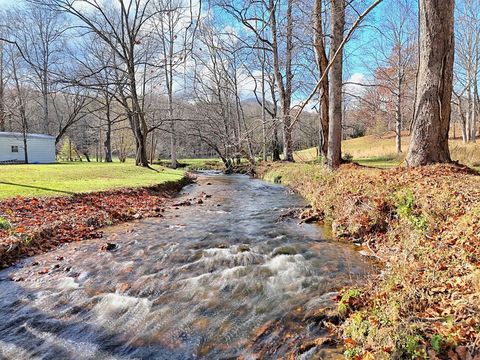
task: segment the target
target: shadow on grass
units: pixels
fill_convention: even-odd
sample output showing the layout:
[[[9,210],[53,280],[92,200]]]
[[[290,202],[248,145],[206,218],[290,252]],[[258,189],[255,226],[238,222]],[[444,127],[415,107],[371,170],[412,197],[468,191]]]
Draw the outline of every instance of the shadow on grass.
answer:
[[[48,188],[30,185],[20,184],[8,182],[0,181],[0,185],[1,184],[20,187],[48,191],[57,193],[61,193],[71,195],[75,195],[76,193],[74,192],[62,190]]]

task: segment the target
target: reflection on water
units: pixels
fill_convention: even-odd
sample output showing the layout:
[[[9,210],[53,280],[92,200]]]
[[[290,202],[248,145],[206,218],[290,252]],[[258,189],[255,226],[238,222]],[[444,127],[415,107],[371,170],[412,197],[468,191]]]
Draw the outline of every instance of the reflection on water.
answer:
[[[166,359],[221,358],[239,356],[255,358],[246,348],[249,337],[264,324],[273,320],[282,321],[286,314],[313,302],[321,296],[364,275],[367,267],[358,254],[349,246],[322,240],[321,229],[313,225],[300,225],[294,220],[277,222],[280,215],[288,208],[303,206],[303,201],[280,186],[272,185],[240,175],[202,175],[198,183],[185,188],[185,198],[203,198],[203,203],[167,211],[164,218],[147,220],[109,229],[106,238],[65,245],[56,251],[29,259],[21,267],[0,271],[0,358],[13,359]],[[119,245],[115,251],[99,251],[106,241]],[[24,278],[22,282],[13,282],[10,278]]]

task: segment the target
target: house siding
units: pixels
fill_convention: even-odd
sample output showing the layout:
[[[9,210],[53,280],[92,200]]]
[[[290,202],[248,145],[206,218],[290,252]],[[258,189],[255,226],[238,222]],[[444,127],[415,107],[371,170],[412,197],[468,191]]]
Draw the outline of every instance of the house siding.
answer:
[[[55,163],[55,137],[37,137],[28,135],[27,140],[27,147],[29,163]],[[0,162],[16,161],[20,162],[24,162],[24,145],[22,135],[16,136],[11,134],[5,135],[0,134]],[[18,152],[12,152],[12,146],[18,146]]]

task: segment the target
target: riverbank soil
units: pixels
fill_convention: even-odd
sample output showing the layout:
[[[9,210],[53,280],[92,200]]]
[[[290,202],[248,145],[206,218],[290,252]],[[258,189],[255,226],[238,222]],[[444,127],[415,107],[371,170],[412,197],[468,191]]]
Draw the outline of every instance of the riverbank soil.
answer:
[[[346,289],[338,300],[338,313],[345,320],[339,329],[346,347],[345,357],[353,359],[480,359],[480,176],[469,168],[450,165],[436,165],[411,169],[401,168],[382,170],[362,167],[354,164],[343,165],[337,172],[330,172],[319,165],[301,164],[269,164],[258,167],[257,172],[264,179],[287,185],[302,195],[313,205],[307,216],[331,224],[335,238],[350,240],[362,245],[366,251],[383,263],[383,271],[362,288]]]
[[[161,217],[165,207],[171,203],[178,192],[190,179],[184,178],[179,181],[165,183],[160,185],[134,189],[124,189],[89,193],[70,196],[31,198],[18,197],[0,201],[0,268],[8,267],[21,258],[45,252],[50,250],[64,243],[102,237],[101,227],[146,217]]]

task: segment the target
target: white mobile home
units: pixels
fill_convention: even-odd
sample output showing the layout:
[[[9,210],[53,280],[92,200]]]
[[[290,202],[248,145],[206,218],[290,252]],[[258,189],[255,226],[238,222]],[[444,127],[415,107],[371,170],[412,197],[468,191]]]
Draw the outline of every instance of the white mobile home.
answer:
[[[26,134],[27,144],[27,150],[28,160],[31,164],[54,163],[56,151],[55,144],[55,137],[53,136],[38,134]],[[24,142],[24,138],[22,133],[4,132],[0,132],[0,163],[21,163],[25,161]]]

